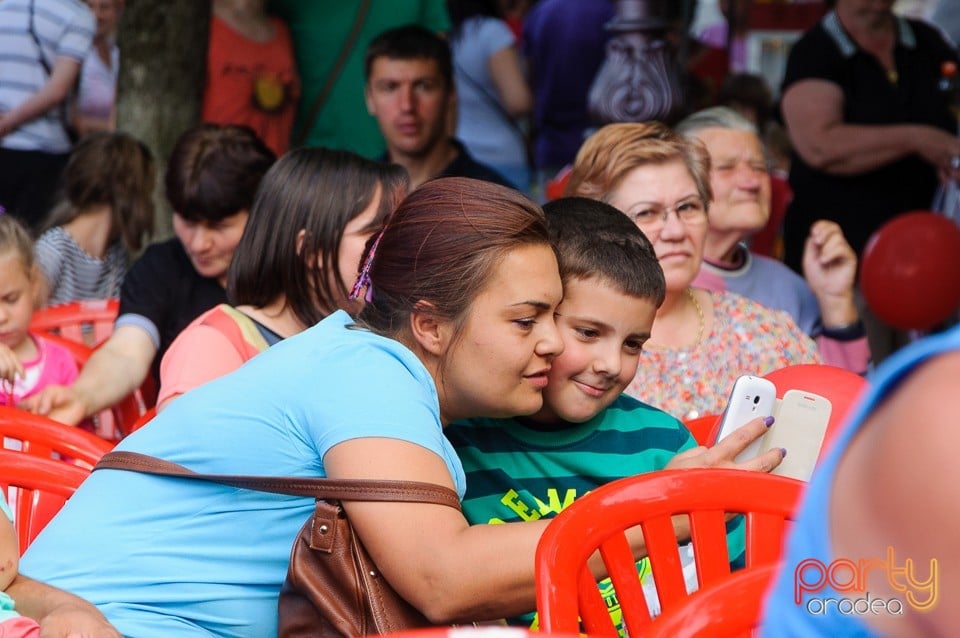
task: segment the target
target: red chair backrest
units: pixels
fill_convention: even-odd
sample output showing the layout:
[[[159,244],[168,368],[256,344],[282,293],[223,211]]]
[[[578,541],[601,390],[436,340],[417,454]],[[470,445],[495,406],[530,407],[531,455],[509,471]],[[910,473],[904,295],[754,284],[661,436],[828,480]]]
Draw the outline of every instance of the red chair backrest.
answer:
[[[721,414],[710,414],[686,420],[683,423],[691,433],[699,445],[711,446],[715,437],[714,429],[720,418]]]
[[[93,347],[103,342],[112,334],[114,322],[118,314],[119,300],[115,298],[109,299],[76,301],[41,308],[34,313],[30,326],[33,331],[57,334],[67,339]]]
[[[134,426],[148,409],[141,397],[141,393],[139,389],[126,396],[117,403],[95,414],[93,418],[95,431],[97,435],[104,439],[115,443],[131,432]]]
[[[751,631],[759,625],[766,595],[778,571],[778,563],[743,569],[716,584],[692,594],[676,608],[659,616],[644,634],[644,638],[674,638],[681,635],[687,638],[728,638],[751,635]]]
[[[821,364],[799,364],[782,368],[769,373],[763,377],[774,383],[777,389],[777,396],[781,399],[787,390],[795,389],[813,393],[829,399],[831,403],[831,413],[820,451],[819,459],[823,458],[833,438],[844,422],[860,396],[869,385],[866,379],[855,373],[838,367]]]
[[[21,554],[76,490],[91,472],[74,465],[19,452],[0,449],[0,485],[14,514],[14,520],[17,531]]]
[[[113,444],[83,430],[54,421],[45,417],[11,407],[0,406],[0,439],[4,440],[3,447],[10,448],[12,444],[17,446],[21,452],[48,459],[64,457],[74,464],[90,470],[105,453],[112,449]]]
[[[537,602],[541,630],[551,632],[578,633],[581,618],[585,633],[594,638],[618,636],[586,560],[599,549],[614,587],[628,633],[639,636],[652,621],[625,530],[641,526],[662,610],[666,612],[679,606],[688,596],[671,516],[688,514],[700,589],[730,576],[726,537],[725,513],[744,513],[746,528],[746,563],[748,567],[776,562],[780,559],[787,521],[791,520],[805,483],[764,473],[727,469],[663,470],[613,481],[579,498],[552,520],[539,541],[535,559]]]
[[[552,635],[556,638],[584,638],[575,634],[566,635],[550,634],[538,631],[532,631],[521,627],[497,625],[481,625],[477,626],[466,625],[453,627],[434,627],[402,631],[386,634],[390,638],[541,638]]]

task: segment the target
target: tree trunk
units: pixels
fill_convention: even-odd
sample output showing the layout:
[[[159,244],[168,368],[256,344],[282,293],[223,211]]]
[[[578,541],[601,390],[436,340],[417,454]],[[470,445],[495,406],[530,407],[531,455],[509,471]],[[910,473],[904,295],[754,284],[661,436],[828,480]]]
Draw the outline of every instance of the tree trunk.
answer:
[[[118,44],[121,54],[117,99],[118,128],[128,132],[142,140],[153,150],[161,176],[174,143],[185,130],[199,122],[205,74],[211,3],[203,0],[126,0],[123,17],[118,32]],[[162,188],[158,188],[156,220],[159,236],[170,235],[171,212],[162,192]]]

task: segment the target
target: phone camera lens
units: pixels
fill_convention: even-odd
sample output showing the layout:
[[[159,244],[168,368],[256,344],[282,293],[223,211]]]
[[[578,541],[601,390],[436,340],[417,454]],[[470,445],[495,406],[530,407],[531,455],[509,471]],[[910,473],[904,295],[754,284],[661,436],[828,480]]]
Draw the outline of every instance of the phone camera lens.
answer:
[[[760,399],[759,395],[754,397],[754,401],[753,402],[755,405],[759,403]]]

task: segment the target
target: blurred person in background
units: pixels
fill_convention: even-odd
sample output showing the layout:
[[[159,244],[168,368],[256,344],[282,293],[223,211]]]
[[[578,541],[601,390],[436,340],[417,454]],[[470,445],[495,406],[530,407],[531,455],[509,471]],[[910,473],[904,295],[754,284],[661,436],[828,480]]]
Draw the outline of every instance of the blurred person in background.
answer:
[[[67,101],[76,82],[83,62],[90,50],[96,29],[94,16],[86,5],[78,0],[3,0],[0,4],[0,94],[0,206],[21,219],[34,231],[51,206],[61,172],[66,164],[72,146],[68,131]]]

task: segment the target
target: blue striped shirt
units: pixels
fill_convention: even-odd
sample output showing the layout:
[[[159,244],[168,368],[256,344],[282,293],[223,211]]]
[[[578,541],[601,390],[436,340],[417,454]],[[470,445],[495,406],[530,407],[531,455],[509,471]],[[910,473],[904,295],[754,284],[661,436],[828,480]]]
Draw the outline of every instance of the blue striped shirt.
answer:
[[[58,58],[66,57],[81,63],[90,49],[95,31],[95,19],[90,10],[80,0],[3,0],[0,4],[0,113],[13,110],[42,88],[50,78],[44,63],[52,70]],[[62,109],[58,106],[21,126],[0,140],[0,146],[11,149],[63,153],[69,150],[71,144],[64,128]],[[31,7],[32,11],[32,31],[36,39],[31,34]]]

